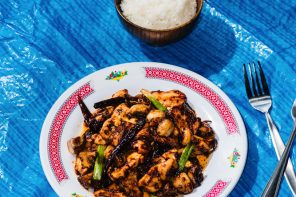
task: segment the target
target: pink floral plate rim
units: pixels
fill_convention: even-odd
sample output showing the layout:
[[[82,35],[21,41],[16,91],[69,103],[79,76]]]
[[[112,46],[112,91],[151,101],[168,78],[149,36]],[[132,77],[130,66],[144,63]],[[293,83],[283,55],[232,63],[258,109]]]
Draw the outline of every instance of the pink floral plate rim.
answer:
[[[176,71],[176,68],[181,69],[183,68],[173,66],[162,68],[158,66],[154,66],[154,64],[159,64],[150,62],[145,66],[141,68],[145,70],[145,78],[166,80],[183,85],[202,95],[206,99],[207,99],[216,110],[224,121],[227,133],[227,134],[232,135],[236,134],[240,135],[240,129],[236,119],[233,114],[232,109],[228,106],[226,101],[221,97],[221,93],[217,93],[215,90],[208,86],[208,84],[201,81],[190,75],[186,74],[181,71]],[[60,105],[58,110],[53,119],[48,135],[47,150],[48,154],[48,158],[53,175],[58,183],[69,178],[64,168],[60,155],[60,137],[63,131],[63,127],[68,118],[77,105],[77,99],[78,95],[85,98],[92,94],[95,90],[91,86],[89,81],[86,82],[78,88],[72,90],[72,94],[66,98],[64,102]],[[229,184],[232,180],[218,180],[210,191],[204,196],[218,196]],[[244,166],[245,161],[243,163]]]

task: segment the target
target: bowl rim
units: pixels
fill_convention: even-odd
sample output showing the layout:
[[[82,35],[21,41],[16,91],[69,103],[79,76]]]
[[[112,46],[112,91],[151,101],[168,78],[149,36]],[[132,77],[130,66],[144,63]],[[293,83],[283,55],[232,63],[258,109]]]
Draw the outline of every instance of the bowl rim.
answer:
[[[132,22],[125,17],[120,7],[120,3],[117,4],[117,1],[121,2],[123,0],[114,0],[115,5],[116,9],[117,12],[124,21],[129,24],[133,26],[138,28],[139,29],[152,32],[167,32],[176,30],[186,26],[190,24],[196,20],[199,15],[201,11],[203,6],[204,0],[196,0],[197,4],[197,7],[195,15],[188,21],[187,22],[175,27],[167,29],[159,29],[161,30],[147,28],[140,26]]]

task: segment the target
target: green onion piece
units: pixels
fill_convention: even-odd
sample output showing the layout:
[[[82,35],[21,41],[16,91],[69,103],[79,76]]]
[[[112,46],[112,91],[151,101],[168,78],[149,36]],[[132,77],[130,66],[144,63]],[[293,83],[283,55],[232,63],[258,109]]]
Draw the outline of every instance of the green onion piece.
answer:
[[[194,148],[194,147],[195,146],[190,143],[188,144],[187,145],[183,151],[179,161],[178,163],[179,165],[179,169],[181,172],[184,168],[186,163],[187,162],[190,155]]]
[[[167,110],[165,106],[164,106],[156,99],[154,95],[153,95],[148,91],[144,89],[142,89],[141,92],[145,97],[147,97],[158,110],[165,111]]]
[[[102,176],[103,169],[104,165],[104,152],[106,148],[104,145],[99,145],[97,148],[97,155],[94,168],[93,177],[94,180],[101,180]]]
[[[151,192],[150,197],[157,197],[152,193]]]

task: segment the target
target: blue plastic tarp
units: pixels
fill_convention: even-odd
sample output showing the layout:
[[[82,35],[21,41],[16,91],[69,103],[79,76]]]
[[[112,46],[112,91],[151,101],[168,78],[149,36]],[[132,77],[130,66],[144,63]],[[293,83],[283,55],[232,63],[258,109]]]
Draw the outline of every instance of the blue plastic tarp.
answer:
[[[0,5],[0,196],[57,196],[46,179],[41,167],[39,155],[39,138],[43,122],[50,108],[57,98],[70,86],[81,78],[101,68],[125,62],[148,61],[169,63],[189,69],[206,77],[226,92],[238,108],[245,122],[249,141],[248,159],[240,180],[230,196],[259,196],[276,165],[277,161],[264,115],[251,108],[245,94],[242,69],[244,63],[260,60],[263,66],[270,89],[273,101],[271,114],[285,143],[292,128],[292,121],[290,117],[290,109],[296,96],[296,0],[263,0],[233,1],[229,0],[219,1],[209,0],[205,1],[197,26],[191,34],[179,42],[162,47],[153,47],[139,41],[129,34],[120,23],[116,13],[113,1],[107,0],[94,1],[90,0],[1,0]],[[288,186],[284,179],[279,196],[292,196]],[[295,149],[292,154],[292,161],[296,164]]]

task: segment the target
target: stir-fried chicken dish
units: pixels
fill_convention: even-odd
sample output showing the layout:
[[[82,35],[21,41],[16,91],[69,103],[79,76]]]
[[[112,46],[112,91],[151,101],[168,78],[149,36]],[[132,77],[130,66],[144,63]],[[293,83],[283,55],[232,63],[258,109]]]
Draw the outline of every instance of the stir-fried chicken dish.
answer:
[[[210,121],[202,121],[187,102],[186,95],[179,90],[161,91],[153,91],[141,90],[140,94],[131,97],[126,89],[117,92],[109,99],[94,103],[95,112],[91,113],[84,102],[78,97],[79,103],[84,119],[83,129],[80,135],[68,141],[68,150],[76,156],[74,164],[75,171],[82,186],[87,189],[93,188],[94,196],[115,197],[170,196],[176,196],[190,193],[203,182],[203,171],[207,164],[209,156],[217,147],[214,130],[210,127]]]

